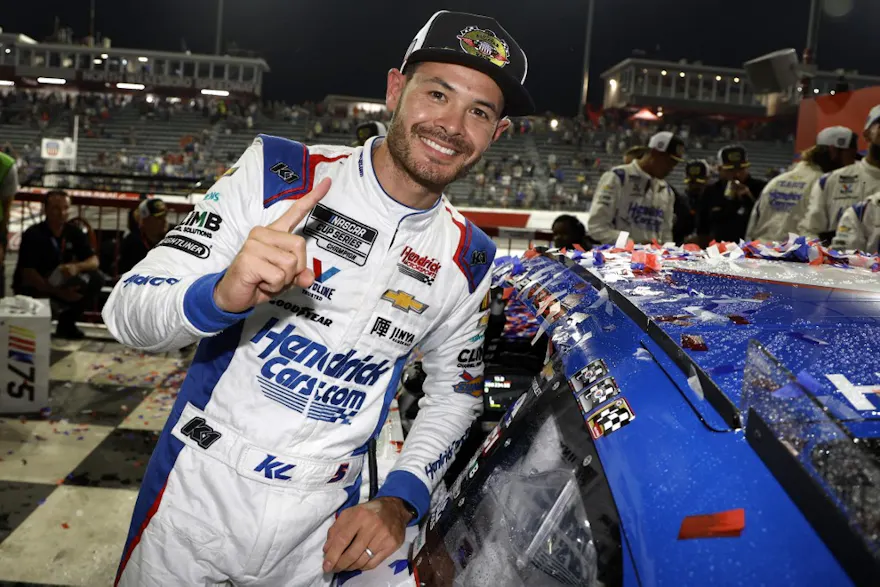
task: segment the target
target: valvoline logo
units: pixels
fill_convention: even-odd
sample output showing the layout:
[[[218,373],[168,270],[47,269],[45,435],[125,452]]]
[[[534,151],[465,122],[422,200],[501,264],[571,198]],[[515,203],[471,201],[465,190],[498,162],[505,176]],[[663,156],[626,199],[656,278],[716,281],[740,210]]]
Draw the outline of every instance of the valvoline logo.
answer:
[[[315,282],[324,283],[339,272],[339,269],[335,267],[330,267],[325,270],[321,260],[317,258],[313,258],[313,272],[315,276]]]
[[[333,353],[325,346],[294,332],[296,327],[290,324],[276,330],[279,320],[272,317],[251,340],[255,344],[270,342],[259,354],[259,358],[265,360],[257,377],[258,383],[265,396],[312,419],[334,423],[351,424],[351,419],[359,413],[366,399],[366,389],[376,385],[390,367],[387,359],[374,363],[372,355],[361,356],[353,349],[345,353]]]

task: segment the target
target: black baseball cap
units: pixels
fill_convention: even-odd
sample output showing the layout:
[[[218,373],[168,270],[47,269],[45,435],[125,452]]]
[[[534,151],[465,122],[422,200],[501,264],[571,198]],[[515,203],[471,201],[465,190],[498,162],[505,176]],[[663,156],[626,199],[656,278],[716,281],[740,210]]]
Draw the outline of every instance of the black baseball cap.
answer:
[[[384,124],[378,121],[369,121],[358,125],[356,130],[357,144],[362,146],[371,138],[377,136],[383,136],[387,134],[387,130]]]
[[[697,159],[687,161],[685,168],[685,176],[684,181],[686,184],[693,183],[706,183],[708,179],[708,165],[704,161]]]
[[[491,77],[501,89],[505,100],[504,115],[523,116],[533,113],[535,109],[534,103],[524,84],[528,68],[527,56],[514,39],[494,18],[462,12],[437,11],[416,35],[407,51],[400,69],[404,73],[408,65],[421,62],[437,62],[457,64],[475,69]]]
[[[740,145],[727,145],[720,149],[717,156],[721,167],[725,169],[746,168],[750,166],[746,149]]]

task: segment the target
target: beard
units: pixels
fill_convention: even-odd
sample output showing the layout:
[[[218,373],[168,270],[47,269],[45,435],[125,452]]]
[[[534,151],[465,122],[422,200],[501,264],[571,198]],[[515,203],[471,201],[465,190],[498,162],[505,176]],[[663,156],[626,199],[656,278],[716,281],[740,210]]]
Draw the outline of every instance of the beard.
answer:
[[[407,130],[402,121],[402,117],[394,116],[387,133],[386,140],[392,160],[402,170],[414,181],[425,188],[437,191],[441,191],[449,184],[465,176],[481,157],[468,161],[474,151],[473,147],[460,137],[449,137],[441,129],[431,128],[426,124],[416,124]],[[417,162],[413,154],[411,141],[420,141],[420,137],[426,137],[452,146],[460,156],[464,156],[465,161],[457,166],[446,166]]]

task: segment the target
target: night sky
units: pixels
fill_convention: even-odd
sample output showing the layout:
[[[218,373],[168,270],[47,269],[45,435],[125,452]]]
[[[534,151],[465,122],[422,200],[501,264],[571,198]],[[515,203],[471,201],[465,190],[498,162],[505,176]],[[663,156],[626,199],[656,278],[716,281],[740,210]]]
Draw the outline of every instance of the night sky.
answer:
[[[587,11],[586,0],[447,1],[441,4],[409,0],[372,0],[366,3],[349,0],[225,0],[223,40],[259,52],[273,70],[264,80],[264,97],[295,102],[321,99],[329,93],[382,98],[385,88],[385,72],[399,64],[411,38],[437,8],[492,14],[522,45],[530,59],[527,84],[540,110],[569,115],[576,112],[579,96]],[[705,64],[739,66],[746,60],[783,47],[804,48],[809,12],[809,0],[597,0],[592,45],[590,101],[597,103],[602,99],[598,74],[640,48],[651,58],[701,60]],[[213,53],[217,0],[153,0],[148,3],[127,2],[123,12],[119,0],[97,0],[96,29],[119,47],[179,51],[184,45],[194,53]],[[846,68],[880,76],[876,47],[880,8],[878,0],[827,0],[833,7],[853,5],[850,13],[840,17],[825,16],[820,32],[819,64],[822,69]],[[88,33],[89,0],[42,0],[38,2],[15,2],[14,11],[3,10],[0,22],[5,32],[22,32],[40,41],[52,32],[56,16],[80,38]],[[138,13],[137,20],[127,19],[122,13]]]

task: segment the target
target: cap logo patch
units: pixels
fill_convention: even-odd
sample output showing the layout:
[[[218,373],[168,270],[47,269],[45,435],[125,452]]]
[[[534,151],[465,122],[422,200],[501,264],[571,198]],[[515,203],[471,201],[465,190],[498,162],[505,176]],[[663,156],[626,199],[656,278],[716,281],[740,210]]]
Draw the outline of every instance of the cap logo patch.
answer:
[[[840,147],[844,147],[846,146],[848,142],[846,138],[841,137],[841,138],[838,139],[837,142]]]
[[[740,153],[736,151],[732,151],[728,153],[728,160],[731,162],[737,162],[741,161],[742,157]]]
[[[697,165],[693,165],[688,168],[688,174],[694,176],[698,176],[701,174],[702,170],[701,166]]]
[[[667,146],[665,141],[661,141],[657,143],[657,150],[663,151],[665,150]]]
[[[481,29],[475,26],[469,26],[462,30],[457,37],[460,43],[461,49],[468,54],[484,58],[499,67],[503,67],[509,63],[509,46],[505,41],[497,37],[493,31],[485,29]]]

